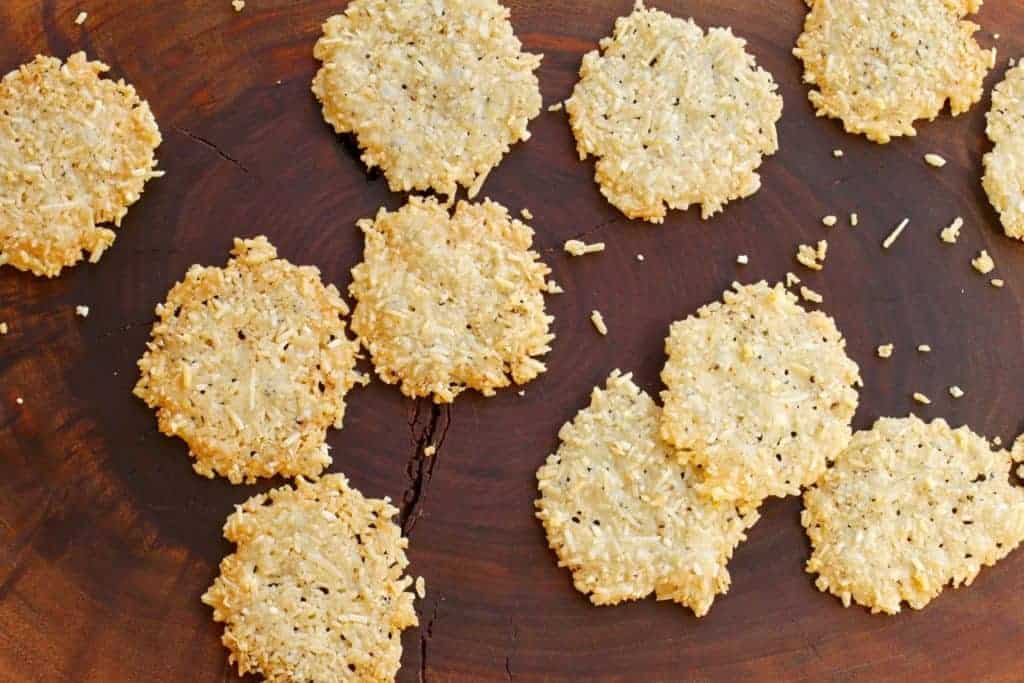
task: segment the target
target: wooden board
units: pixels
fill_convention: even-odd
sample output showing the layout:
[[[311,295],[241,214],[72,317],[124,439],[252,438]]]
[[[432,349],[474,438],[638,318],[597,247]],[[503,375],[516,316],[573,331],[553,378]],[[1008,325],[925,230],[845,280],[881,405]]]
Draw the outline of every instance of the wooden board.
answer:
[[[336,463],[365,494],[402,500],[414,574],[426,576],[429,596],[418,605],[422,627],[405,632],[401,681],[604,680],[1020,681],[1024,628],[1024,551],[981,573],[973,588],[947,592],[923,612],[877,617],[818,592],[803,568],[809,549],[799,523],[800,499],[774,500],[732,563],[733,588],[700,622],[684,608],[648,600],[612,608],[592,608],[557,565],[533,516],[536,468],[556,445],[556,432],[614,367],[635,371],[641,386],[657,393],[667,325],[715,297],[734,280],[778,279],[793,268],[796,244],[828,238],[831,250],[822,274],[800,270],[838,320],[866,380],[855,424],[864,428],[880,415],[940,416],[1010,441],[1023,427],[1024,246],[1003,237],[979,183],[988,96],[966,115],[920,125],[920,136],[879,147],[813,116],[791,48],[802,26],[803,0],[659,0],[656,5],[708,25],[732,25],[776,78],[785,100],[780,153],[764,163],[762,191],[705,223],[693,212],[672,213],[663,227],[629,222],[604,202],[592,180],[593,164],[578,162],[564,114],[544,112],[531,126],[533,139],[516,147],[490,177],[483,194],[536,215],[537,242],[567,293],[550,299],[557,336],[547,373],[526,388],[489,399],[466,393],[450,408],[409,401],[379,381],[351,396],[345,429],[329,434]],[[0,681],[235,681],[209,610],[198,601],[229,548],[219,531],[232,506],[270,485],[239,487],[193,475],[184,443],[158,434],[153,413],[130,393],[157,303],[191,263],[222,264],[233,236],[266,233],[294,263],[313,263],[344,290],[362,249],[353,221],[402,202],[323,121],[308,87],[316,66],[310,53],[322,20],[343,8],[343,1],[254,0],[238,15],[227,0],[6,0],[0,7],[0,71],[6,72],[40,52],[63,56],[79,48],[109,63],[150,101],[165,136],[159,155],[167,177],[151,183],[100,264],[78,266],[52,282],[0,267],[0,316],[12,329],[0,342]],[[546,53],[540,75],[546,105],[569,96],[581,58],[631,5],[631,0],[513,0],[513,23],[528,49]],[[979,16],[982,44],[999,44],[999,66],[985,82],[990,88],[1024,47],[1024,4],[990,0]],[[1007,288],[996,291],[968,263],[981,247],[992,253]],[[608,243],[606,253],[572,260],[559,249],[565,239],[579,236]],[[966,220],[960,245],[941,244],[936,232],[959,214]],[[859,212],[860,227],[824,229],[819,217]],[[883,253],[880,240],[905,216],[911,225],[892,249]],[[430,434],[442,444],[434,459],[417,460],[418,445]],[[939,152],[951,162],[941,171],[922,164],[924,152]],[[587,316],[600,308],[611,332],[597,336]],[[897,347],[892,360],[878,360],[873,348],[888,341]],[[911,403],[914,390],[933,397],[930,408]],[[88,320],[74,317],[76,303],[92,307]],[[954,402],[945,391],[955,383],[967,396]],[[90,16],[82,28],[72,22],[83,8]],[[934,347],[928,356],[912,350],[921,342]],[[750,254],[750,266],[735,265],[738,253]]]

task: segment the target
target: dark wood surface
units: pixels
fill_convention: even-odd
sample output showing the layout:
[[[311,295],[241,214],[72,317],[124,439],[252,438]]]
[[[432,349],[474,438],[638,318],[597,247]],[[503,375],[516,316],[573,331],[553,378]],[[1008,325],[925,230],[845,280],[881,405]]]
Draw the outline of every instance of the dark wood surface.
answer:
[[[351,394],[345,429],[328,434],[336,463],[365,494],[401,500],[413,573],[427,577],[428,597],[417,605],[422,626],[405,633],[402,681],[603,680],[1024,681],[1024,551],[984,571],[970,589],[949,590],[924,611],[877,617],[818,592],[803,568],[809,549],[799,523],[800,499],[773,500],[732,562],[733,588],[702,621],[680,606],[647,600],[611,608],[593,608],[558,567],[533,516],[536,468],[557,444],[556,432],[614,367],[634,371],[642,387],[657,393],[667,325],[720,294],[733,280],[779,279],[791,268],[797,243],[827,238],[831,247],[824,272],[799,271],[837,319],[866,381],[855,425],[865,427],[880,415],[940,416],[1009,441],[1022,429],[1024,246],[1003,237],[979,184],[987,96],[966,115],[920,124],[918,137],[880,146],[843,134],[837,122],[815,119],[790,50],[802,27],[803,0],[660,0],[654,4],[707,25],[732,25],[779,83],[785,102],[780,152],[762,166],[763,190],[704,223],[694,211],[672,213],[662,227],[627,221],[603,200],[592,180],[593,164],[578,162],[564,114],[544,112],[531,126],[534,135],[493,172],[482,194],[535,215],[536,242],[567,292],[548,301],[558,337],[547,360],[550,370],[518,396],[514,389],[489,400],[467,392],[448,408],[407,400],[379,381]],[[266,233],[289,260],[318,265],[343,290],[363,247],[353,221],[402,202],[323,121],[308,87],[316,66],[310,53],[323,19],[345,6],[341,1],[255,0],[238,16],[226,0],[5,0],[0,6],[0,71],[6,72],[40,52],[64,56],[79,48],[108,63],[149,99],[166,139],[158,153],[167,176],[150,184],[99,265],[79,265],[52,282],[0,267],[0,316],[12,329],[0,342],[0,681],[236,681],[209,610],[198,601],[230,547],[219,530],[234,504],[281,481],[238,487],[194,475],[183,442],[159,435],[153,413],[130,393],[157,303],[192,263],[223,264],[233,237]],[[569,96],[581,58],[631,5],[631,0],[513,0],[513,23],[528,49],[546,54],[539,73],[546,104]],[[979,15],[981,43],[999,46],[999,65],[986,81],[988,91],[1024,47],[1024,5],[991,0]],[[981,247],[992,253],[1007,288],[996,291],[968,263]],[[571,259],[559,249],[565,239],[580,235],[609,244],[605,254]],[[940,244],[936,232],[959,214],[966,220],[960,245]],[[822,228],[820,216],[859,212],[860,227]],[[911,225],[892,249],[883,253],[880,240],[906,215]],[[611,334],[600,338],[587,318],[592,308],[602,310]],[[430,436],[441,445],[434,459],[417,460],[418,447]],[[942,171],[924,166],[920,157],[933,150],[950,160]],[[875,345],[892,341],[897,353],[887,362],[874,357]],[[914,390],[933,397],[930,408],[911,403]],[[968,392],[957,402],[945,392],[952,383]],[[74,317],[76,303],[92,307],[87,320]],[[90,16],[82,28],[72,22],[83,8]],[[735,265],[738,253],[750,253],[750,266]],[[928,356],[912,350],[921,342],[934,347]]]

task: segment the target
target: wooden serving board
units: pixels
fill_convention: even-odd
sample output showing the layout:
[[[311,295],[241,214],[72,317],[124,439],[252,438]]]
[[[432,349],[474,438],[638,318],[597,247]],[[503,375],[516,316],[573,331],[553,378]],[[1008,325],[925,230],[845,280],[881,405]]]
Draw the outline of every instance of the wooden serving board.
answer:
[[[592,179],[594,162],[578,162],[564,113],[541,113],[528,143],[519,145],[491,175],[482,194],[535,215],[536,243],[567,293],[549,298],[557,335],[546,373],[518,396],[514,389],[487,400],[468,392],[448,408],[408,400],[380,381],[351,394],[345,429],[329,433],[335,462],[365,494],[401,501],[413,572],[427,580],[428,597],[417,604],[422,627],[405,632],[402,681],[823,681],[1024,681],[1024,550],[985,570],[970,589],[949,590],[924,611],[876,617],[817,591],[803,567],[810,550],[799,523],[800,499],[772,500],[731,564],[733,587],[699,622],[683,607],[646,600],[611,608],[592,607],[557,564],[533,515],[536,469],[557,444],[556,433],[614,367],[634,371],[641,386],[656,394],[667,326],[719,295],[734,280],[780,279],[791,269],[824,295],[865,377],[856,427],[883,415],[942,416],[1008,442],[1021,430],[1024,398],[1024,246],[1004,237],[979,183],[988,97],[964,116],[919,125],[919,136],[879,147],[813,115],[792,49],[806,9],[802,0],[656,0],[655,5],[708,26],[732,25],[778,82],[785,101],[780,153],[764,162],[762,191],[706,222],[693,211],[671,213],[663,227],[628,221],[604,201]],[[240,487],[194,475],[184,442],[158,434],[154,414],[130,393],[156,305],[191,263],[224,264],[233,237],[264,233],[295,263],[316,265],[344,291],[363,247],[354,220],[403,203],[378,174],[366,172],[352,143],[332,133],[310,92],[320,22],[345,7],[342,1],[252,0],[240,15],[224,0],[5,0],[0,5],[0,73],[45,52],[63,57],[79,49],[108,63],[150,102],[166,139],[158,153],[167,177],[151,182],[99,265],[80,265],[52,282],[0,267],[0,317],[12,330],[0,340],[0,681],[237,681],[219,641],[221,630],[199,598],[230,548],[220,530],[233,506],[278,481]],[[539,73],[546,105],[569,96],[581,59],[631,6],[633,0],[510,0],[515,28],[528,49],[546,54]],[[1024,46],[1024,4],[990,0],[978,17],[980,43],[999,45],[998,66],[985,81],[989,91]],[[793,262],[796,244],[824,238],[831,244],[825,270],[815,275]],[[983,247],[993,255],[1007,287],[997,291],[968,262]],[[607,242],[605,254],[571,259],[560,248],[570,236]],[[967,221],[959,245],[941,244],[936,232],[959,214]],[[905,216],[911,225],[891,250],[882,251],[881,240]],[[601,338],[587,319],[592,309],[602,310],[611,334]],[[429,438],[441,444],[437,456],[419,460],[419,446]],[[950,160],[942,171],[921,162],[927,151]],[[889,341],[897,348],[890,361],[876,359],[874,348]],[[933,397],[931,407],[911,403],[915,390]],[[957,402],[945,392],[954,383],[968,393]],[[829,231],[819,220],[828,213],[843,219]],[[88,319],[75,318],[76,304],[91,306]],[[90,14],[82,28],[73,23],[81,9]],[[849,228],[845,216],[856,211],[860,227]],[[922,342],[934,347],[928,356],[913,351]]]

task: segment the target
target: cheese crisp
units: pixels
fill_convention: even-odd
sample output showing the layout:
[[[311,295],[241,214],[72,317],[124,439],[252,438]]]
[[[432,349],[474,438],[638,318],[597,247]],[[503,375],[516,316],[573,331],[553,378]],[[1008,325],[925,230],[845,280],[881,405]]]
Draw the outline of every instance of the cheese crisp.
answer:
[[[468,188],[471,199],[513,143],[530,138],[526,124],[540,113],[542,102],[536,71],[542,56],[523,52],[509,20],[509,10],[494,0],[352,0],[343,13],[327,19],[313,55],[324,64],[313,81],[313,91],[322,105],[324,117],[339,133],[354,133],[363,152],[362,159],[369,167],[380,166],[392,191],[433,190],[452,198],[459,184]]]
[[[146,181],[163,173],[156,170],[155,151],[162,139],[149,105],[138,97],[134,88],[122,81],[99,78],[110,67],[76,52],[64,63],[53,57],[37,56],[35,60],[4,76],[0,84],[0,261],[41,276],[53,277],[83,259],[83,251],[95,263],[116,238],[112,227],[119,226],[129,207],[139,199]]]
[[[722,300],[701,308],[696,315],[673,324],[666,342],[667,362],[660,376],[668,389],[662,393],[664,407],[660,431],[665,441],[676,448],[679,461],[697,466],[702,474],[696,490],[712,499],[757,504],[765,497],[793,495],[819,478],[828,463],[846,446],[851,434],[850,423],[859,400],[854,384],[860,380],[858,366],[845,353],[845,341],[829,315],[804,310],[782,284],[771,287],[763,282],[726,291]]]
[[[927,424],[913,416],[901,419],[882,418],[868,431],[858,432],[817,484],[806,492],[802,521],[814,547],[806,571],[819,574],[816,586],[839,597],[847,607],[853,600],[875,612],[898,613],[904,600],[915,609],[922,609],[948,585],[970,585],[983,566],[991,565],[1008,554],[1024,539],[1024,490],[1009,483],[1011,456],[1004,450],[993,451],[987,441],[964,427],[954,430],[941,418]]]
[[[721,210],[726,202],[751,195],[761,187],[757,171],[764,155],[772,155],[778,148],[776,124],[782,113],[782,102],[771,74],[758,67],[744,40],[734,36],[729,28],[712,28],[705,32],[691,20],[682,20],[655,9],[647,9],[638,1],[631,15],[617,19],[613,36],[601,40],[600,49],[584,55],[579,81],[566,105],[581,160],[596,155],[596,179],[604,196],[627,216],[661,224],[668,208],[681,209],[700,203],[704,219]]]
[[[468,387],[490,396],[513,382],[523,385],[547,369],[537,357],[550,351],[552,317],[546,314],[543,294],[549,290],[545,278],[551,271],[531,248],[534,230],[509,216],[507,209],[487,199],[479,205],[460,201],[452,215],[433,198],[412,197],[399,211],[380,210],[375,218],[358,221],[366,242],[363,262],[354,267],[350,293],[357,301],[351,327],[370,353],[378,375],[387,383],[399,383],[402,393],[413,398],[432,395],[436,403],[451,402]]]
[[[331,461],[324,435],[328,426],[342,427],[346,392],[365,378],[353,370],[358,346],[347,338],[344,317],[349,311],[334,285],[324,286],[316,267],[299,267],[278,258],[276,250],[264,236],[249,240],[236,239],[231,259],[225,268],[193,266],[156,309],[157,318],[146,353],[138,363],[142,373],[134,392],[156,411],[161,432],[180,437],[188,444],[196,472],[208,477],[219,474],[234,483],[253,482],[258,476],[317,476]]]
[[[658,436],[659,408],[632,381],[630,376],[614,371],[608,379],[606,389],[594,388],[589,405],[559,431],[560,447],[537,472],[541,497],[536,502],[537,512],[561,566],[570,568],[576,588],[597,605],[610,605],[655,593],[659,600],[671,600],[688,607],[699,617],[707,613],[717,595],[727,592],[731,581],[726,565],[745,533],[758,519],[757,511],[740,512],[733,504],[713,502],[698,495],[694,487],[697,476],[691,465],[680,465]]]
[[[225,623],[222,641],[241,674],[259,674],[269,681],[393,681],[400,666],[402,630],[419,624],[414,610],[413,579],[403,573],[408,564],[405,552],[408,542],[391,518],[398,512],[387,500],[365,498],[340,474],[330,474],[313,484],[298,478],[295,488],[285,486],[250,498],[227,519],[223,535],[238,548],[220,562],[220,574],[201,599],[212,608],[214,621]]]
[[[819,115],[841,119],[847,132],[866,135],[873,142],[886,143],[896,136],[915,135],[914,122],[919,119],[934,120],[948,101],[954,116],[964,112],[981,99],[985,74],[994,66],[995,50],[983,50],[972,37],[979,26],[962,18],[980,8],[982,0],[814,0],[793,53],[804,62],[804,81],[813,87],[808,96]]]
[[[1008,236],[1018,239],[1024,239],[1024,66],[1018,66],[1007,71],[1004,80],[995,87],[992,93],[992,105],[987,117],[987,135],[994,145],[993,150],[986,154],[983,159],[985,171],[982,182],[991,203],[1000,215],[1004,230]]]

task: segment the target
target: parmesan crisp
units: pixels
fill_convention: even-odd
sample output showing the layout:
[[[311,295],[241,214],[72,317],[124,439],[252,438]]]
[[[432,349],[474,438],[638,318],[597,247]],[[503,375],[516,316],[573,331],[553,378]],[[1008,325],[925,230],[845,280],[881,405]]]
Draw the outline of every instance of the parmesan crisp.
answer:
[[[559,558],[559,565],[571,569],[575,587],[597,605],[610,605],[655,594],[659,600],[672,600],[690,608],[699,617],[706,614],[717,595],[727,592],[731,578],[725,565],[758,517],[757,511],[742,511],[727,503],[715,503],[699,495],[694,485],[699,476],[691,466],[680,464],[658,436],[659,410],[651,398],[633,383],[630,375],[615,370],[608,379],[606,388],[594,388],[590,404],[560,429],[560,447],[538,471],[537,517],[543,522],[550,545]]]
[[[133,392],[156,410],[160,432],[179,437],[188,444],[196,473],[209,477],[218,474],[237,484],[275,475],[316,477],[332,462],[325,439],[328,426],[342,427],[347,391],[367,378],[354,371],[358,345],[347,338],[344,320],[349,311],[335,286],[323,284],[317,267],[297,266],[278,258],[276,250],[263,236],[248,240],[236,239],[226,268],[193,266],[156,309],[158,318],[139,366],[142,374]]]
[[[726,28],[703,29],[690,20],[682,20],[655,9],[648,9],[638,0],[631,15],[616,20],[613,36],[601,39],[600,50],[585,54],[580,71],[580,79],[566,105],[580,158],[597,157],[596,179],[604,196],[627,216],[661,224],[668,209],[685,209],[699,203],[703,219],[710,217],[731,200],[749,196],[761,187],[757,171],[764,157],[778,151],[776,124],[782,113],[782,102],[771,74],[758,67],[745,42]]]
[[[955,587],[969,585],[983,568],[1008,555],[1024,538],[1024,490],[1009,483],[1011,459],[1005,450],[992,450],[986,440],[964,427],[953,430],[942,418],[926,423],[912,415],[906,418],[880,418],[869,431],[858,432],[817,484],[805,492],[802,520],[814,548],[806,571],[818,574],[817,587],[840,598],[847,607],[854,601],[876,612],[898,613],[904,601],[915,609],[922,609],[950,583]]]
[[[95,264],[115,239],[114,227],[119,227],[128,210],[140,197],[147,180],[163,174],[156,170],[155,150],[161,142],[160,132],[148,104],[139,98],[131,84],[99,77],[110,68],[78,51],[63,63],[57,58],[40,56],[6,75],[0,82],[0,266],[5,263],[40,276],[54,277],[87,256]]]
[[[812,87],[809,97],[818,115],[841,119],[847,132],[861,134],[878,143],[888,143],[893,136],[916,135],[915,120],[936,118],[948,100],[953,116],[964,112],[981,99],[985,74],[995,65],[995,50],[982,50],[972,35],[980,28],[963,17],[980,9],[981,0],[814,0],[793,53],[804,62],[804,81]]]
[[[845,353],[845,341],[831,318],[822,312],[807,312],[781,283],[771,287],[763,282],[751,285],[738,285],[724,293],[723,301],[709,304],[687,319],[672,324],[666,346],[668,360],[661,374],[664,384],[661,435],[674,448],[681,463],[697,466],[702,474],[696,490],[712,499],[757,504],[767,496],[797,495],[801,487],[814,483],[851,436],[850,422],[857,405],[858,366]]]
[[[525,384],[547,369],[539,357],[550,351],[552,317],[546,314],[543,294],[550,290],[545,278],[551,271],[531,248],[534,231],[511,217],[504,207],[487,199],[479,205],[460,201],[452,215],[433,198],[412,197],[399,211],[380,210],[375,218],[358,221],[366,242],[363,261],[353,269],[350,293],[357,301],[351,326],[369,352],[379,377],[389,384],[400,384],[401,392],[410,397],[432,396],[437,403],[448,403],[468,387],[489,396],[512,383]]]
[[[991,108],[987,115],[986,133],[995,146],[982,158],[985,171],[982,183],[992,205],[999,213],[1005,234],[1011,237],[1024,240],[1024,66],[1018,66],[1007,71],[1004,80],[993,88]]]
[[[212,608],[214,621],[225,623],[222,641],[241,674],[260,674],[268,681],[361,681],[376,682],[393,681],[401,665],[401,631],[419,623],[414,609],[413,578],[403,574],[408,564],[405,551],[409,543],[392,519],[398,511],[387,499],[364,498],[341,474],[329,474],[313,484],[298,478],[295,488],[286,486],[255,496],[236,508],[224,526],[224,537],[238,547],[220,562],[220,574],[201,599]]]
[[[340,133],[355,133],[365,164],[382,169],[393,192],[433,189],[452,198],[460,185],[468,188],[472,199],[513,143],[530,138],[527,122],[539,115],[542,103],[537,76],[542,56],[523,52],[509,20],[509,10],[494,0],[456,0],[434,1],[352,0],[342,14],[328,18],[313,53],[323,64],[311,86],[323,109],[323,116]]]

